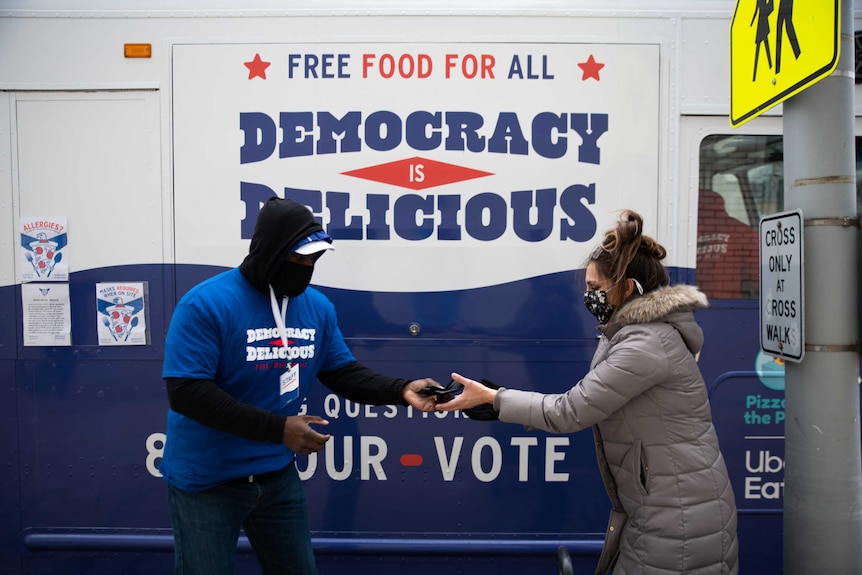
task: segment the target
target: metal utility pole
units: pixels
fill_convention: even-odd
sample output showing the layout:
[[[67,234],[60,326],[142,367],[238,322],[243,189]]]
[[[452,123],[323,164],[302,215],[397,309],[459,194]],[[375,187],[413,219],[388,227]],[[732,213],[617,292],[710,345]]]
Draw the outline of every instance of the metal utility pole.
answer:
[[[857,238],[859,227],[855,193],[856,174],[854,124],[854,45],[852,0],[840,0],[840,56],[835,72],[784,102],[784,141],[785,209],[800,209],[804,217],[805,355],[800,364],[787,363],[785,375],[786,392],[784,526],[784,570],[790,575],[809,575],[813,573],[851,574],[862,568],[862,445],[860,441],[859,340],[857,320],[859,300]]]

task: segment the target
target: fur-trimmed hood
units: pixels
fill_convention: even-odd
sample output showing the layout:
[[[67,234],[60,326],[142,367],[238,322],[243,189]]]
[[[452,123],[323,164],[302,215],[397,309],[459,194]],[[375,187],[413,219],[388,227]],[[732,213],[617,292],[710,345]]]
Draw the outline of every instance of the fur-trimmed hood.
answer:
[[[655,289],[643,295],[631,298],[614,314],[610,322],[602,330],[605,336],[611,337],[624,326],[661,321],[671,324],[682,336],[688,349],[693,353],[698,353],[703,345],[703,332],[694,320],[693,311],[700,308],[706,308],[709,304],[707,297],[696,287],[682,284]]]
[[[685,311],[692,311],[699,308],[706,308],[709,304],[706,295],[694,286],[681,284],[672,286],[661,287],[645,294],[631,299],[622,306],[614,316],[612,320],[624,325],[647,323],[662,318],[674,312]]]

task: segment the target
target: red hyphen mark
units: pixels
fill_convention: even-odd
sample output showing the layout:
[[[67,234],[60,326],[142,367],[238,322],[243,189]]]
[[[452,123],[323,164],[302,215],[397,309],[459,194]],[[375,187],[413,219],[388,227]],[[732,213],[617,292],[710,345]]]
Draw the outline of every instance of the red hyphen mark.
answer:
[[[400,462],[403,466],[410,467],[420,466],[422,464],[423,460],[422,456],[418,454],[403,454],[400,458]]]

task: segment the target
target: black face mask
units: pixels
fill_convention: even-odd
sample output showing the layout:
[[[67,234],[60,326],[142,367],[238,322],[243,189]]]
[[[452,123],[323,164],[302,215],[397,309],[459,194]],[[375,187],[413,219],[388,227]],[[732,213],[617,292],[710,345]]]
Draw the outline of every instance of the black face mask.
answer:
[[[271,281],[272,287],[283,296],[292,297],[298,296],[304,292],[311,280],[314,269],[314,267],[295,263],[289,261],[285,261]]]

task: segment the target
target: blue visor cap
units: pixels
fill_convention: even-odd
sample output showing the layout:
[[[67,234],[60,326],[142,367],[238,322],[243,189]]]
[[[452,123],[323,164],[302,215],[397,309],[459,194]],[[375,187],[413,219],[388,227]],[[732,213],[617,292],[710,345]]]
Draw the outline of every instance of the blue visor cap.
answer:
[[[296,243],[288,253],[296,253],[302,255],[310,255],[329,250],[334,250],[331,237],[323,231],[319,231],[312,234]]]

